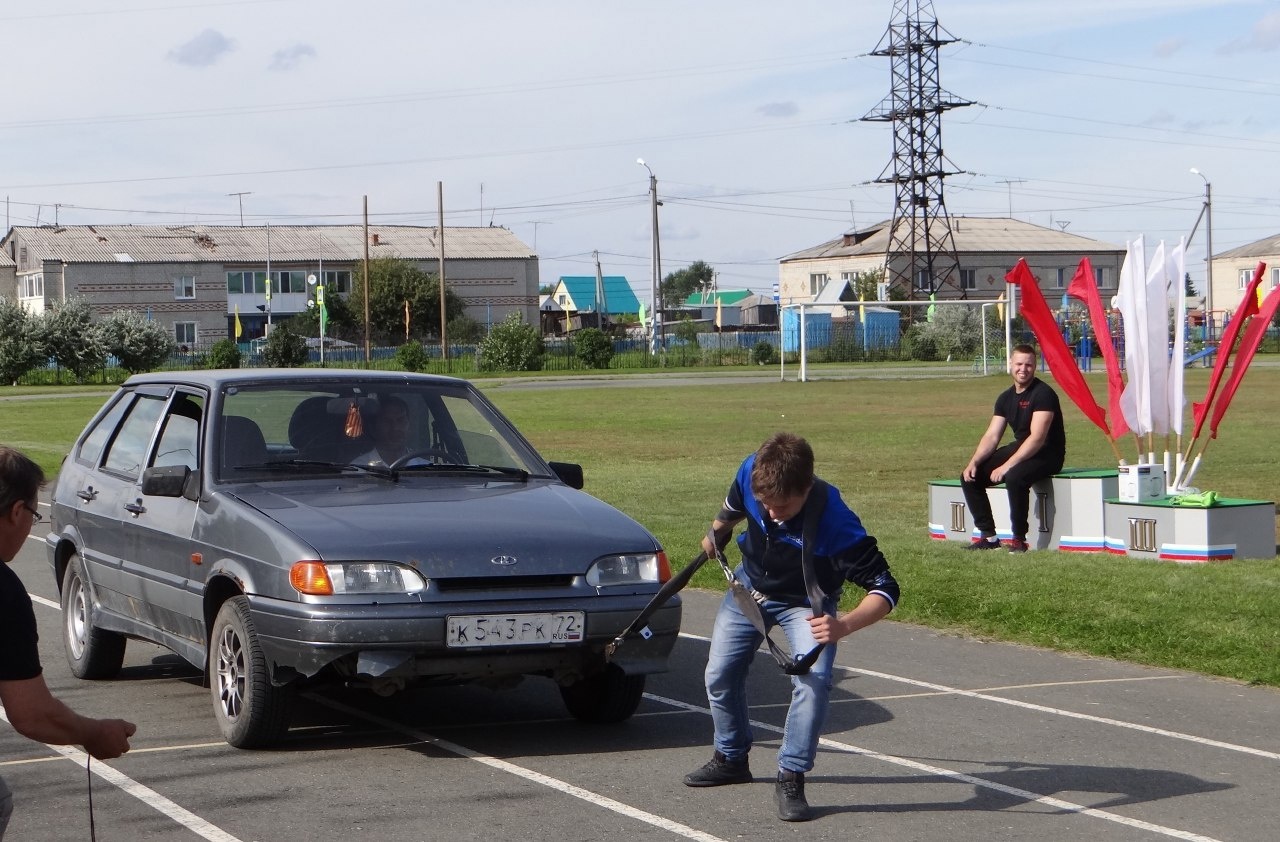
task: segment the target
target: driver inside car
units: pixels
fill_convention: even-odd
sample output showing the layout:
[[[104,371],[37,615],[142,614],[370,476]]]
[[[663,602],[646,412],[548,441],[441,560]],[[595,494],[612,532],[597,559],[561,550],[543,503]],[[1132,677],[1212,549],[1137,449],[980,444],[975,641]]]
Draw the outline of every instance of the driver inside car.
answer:
[[[379,401],[376,415],[372,417],[370,427],[374,445],[373,449],[353,460],[356,464],[374,466],[390,466],[411,452],[410,442],[411,422],[408,405],[399,397],[389,396]],[[415,458],[406,462],[402,467],[407,466],[431,464],[428,459]]]

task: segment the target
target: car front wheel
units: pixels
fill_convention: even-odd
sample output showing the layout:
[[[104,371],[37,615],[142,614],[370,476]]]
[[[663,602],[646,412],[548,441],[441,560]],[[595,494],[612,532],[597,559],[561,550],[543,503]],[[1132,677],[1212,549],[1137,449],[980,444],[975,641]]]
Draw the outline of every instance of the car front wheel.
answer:
[[[559,687],[567,710],[578,720],[593,723],[618,723],[630,718],[638,707],[642,697],[645,685],[645,675],[628,675],[615,664],[608,664],[603,671],[586,677],[572,684]]]
[[[71,558],[64,573],[61,597],[64,651],[71,672],[79,679],[109,679],[117,675],[122,667],[127,640],[123,635],[95,627],[93,623],[94,608],[92,595],[84,570],[84,562],[78,554]]]
[[[287,731],[291,688],[274,686],[271,682],[264,654],[258,641],[250,613],[248,600],[241,595],[228,600],[221,606],[212,629],[209,662],[210,684],[216,719],[224,739],[236,748],[258,748],[277,742]]]

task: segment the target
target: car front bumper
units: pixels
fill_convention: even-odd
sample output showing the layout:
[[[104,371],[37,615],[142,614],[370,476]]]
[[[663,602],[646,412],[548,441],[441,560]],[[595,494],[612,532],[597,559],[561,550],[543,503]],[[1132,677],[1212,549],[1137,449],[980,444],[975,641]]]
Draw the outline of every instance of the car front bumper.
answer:
[[[648,595],[614,599],[603,611],[573,600],[514,601],[480,609],[474,604],[445,605],[426,603],[346,605],[320,605],[285,601],[256,596],[249,596],[255,631],[276,683],[312,676],[331,664],[362,678],[415,678],[461,682],[534,674],[573,679],[597,671],[605,663],[604,648],[624,630],[648,602]],[[498,613],[509,614],[544,613],[558,611],[584,611],[586,628],[583,642],[575,643],[477,647],[446,647],[445,624],[450,614]],[[609,660],[631,675],[666,671],[668,658],[678,635],[682,609],[678,596],[653,614],[648,623],[651,636],[629,638]]]

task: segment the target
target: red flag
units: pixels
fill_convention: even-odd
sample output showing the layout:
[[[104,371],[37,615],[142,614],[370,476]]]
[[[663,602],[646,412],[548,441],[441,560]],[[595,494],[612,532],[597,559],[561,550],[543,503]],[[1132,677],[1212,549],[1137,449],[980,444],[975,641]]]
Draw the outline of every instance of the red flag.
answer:
[[[1266,264],[1260,261],[1241,301],[1241,305],[1227,326],[1219,346],[1214,368],[1203,403],[1193,403],[1193,414],[1194,424],[1192,439],[1198,439],[1200,434],[1209,408],[1213,401],[1243,323],[1250,316],[1258,313],[1257,289],[1265,272]],[[1211,318],[1211,314],[1206,313],[1206,322]]]
[[[1108,409],[1110,417],[1111,435],[1117,438],[1129,431],[1119,404],[1124,385],[1119,362],[1110,333],[1108,320],[1096,284],[1094,270],[1088,257],[1083,257],[1067,289],[1067,295],[1086,303],[1094,334],[1106,366],[1108,389]]]
[[[1075,360],[1058,329],[1052,314],[1025,260],[1021,257],[1017,264],[1005,277],[1007,281],[1020,286],[1022,297],[1021,313],[1040,343],[1044,359],[1060,386],[1089,419],[1109,435],[1105,410],[1096,403]]]
[[[1246,328],[1234,361],[1231,374],[1214,406],[1210,425],[1211,437],[1216,438],[1219,424],[1229,405],[1252,359],[1264,337],[1280,304],[1280,286],[1271,290],[1260,308],[1257,307],[1256,295],[1250,295],[1249,299],[1253,304],[1253,309],[1257,310]],[[1255,280],[1261,277],[1265,269],[1265,263],[1259,263],[1255,276]],[[1238,313],[1232,324],[1241,318]]]

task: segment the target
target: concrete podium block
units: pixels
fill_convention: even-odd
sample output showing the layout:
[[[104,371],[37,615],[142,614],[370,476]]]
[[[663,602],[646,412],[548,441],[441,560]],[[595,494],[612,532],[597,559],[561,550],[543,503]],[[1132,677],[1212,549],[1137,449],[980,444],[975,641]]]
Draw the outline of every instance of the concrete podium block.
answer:
[[[1106,549],[1103,515],[1104,499],[1117,496],[1118,486],[1117,471],[1067,468],[1050,478],[1033,485],[1030,499],[1028,544],[1033,549],[1059,549],[1065,551],[1101,552]],[[958,479],[930,481],[929,529],[931,538],[938,540],[972,541],[978,537]],[[1004,484],[987,488],[999,539],[1006,542],[1012,540],[1008,499]]]
[[[1165,498],[1157,501],[1125,502],[1115,499],[1107,499],[1105,519],[1107,551],[1132,557],[1188,563],[1227,561],[1236,558],[1272,559],[1276,557],[1276,511],[1274,502],[1220,498],[1217,505],[1209,508],[1178,507]]]

